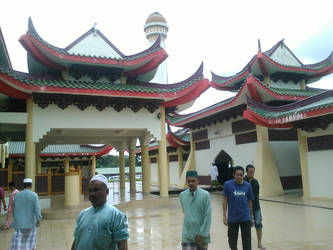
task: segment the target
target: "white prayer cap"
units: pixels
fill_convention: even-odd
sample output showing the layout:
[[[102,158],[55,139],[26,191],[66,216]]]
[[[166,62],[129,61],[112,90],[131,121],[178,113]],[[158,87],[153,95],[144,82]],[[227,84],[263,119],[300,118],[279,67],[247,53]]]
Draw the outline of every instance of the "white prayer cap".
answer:
[[[23,181],[23,183],[32,183],[32,179],[30,178],[25,178]]]
[[[106,177],[103,175],[100,174],[93,176],[90,181],[90,182],[94,181],[98,181],[103,182],[106,186],[108,185],[108,181]]]

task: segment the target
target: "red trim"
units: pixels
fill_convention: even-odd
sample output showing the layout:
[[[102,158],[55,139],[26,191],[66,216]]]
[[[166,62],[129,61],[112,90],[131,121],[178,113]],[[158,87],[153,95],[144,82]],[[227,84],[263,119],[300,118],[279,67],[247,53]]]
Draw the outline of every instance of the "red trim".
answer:
[[[84,56],[71,55],[67,54],[62,54],[53,50],[53,49],[46,46],[41,42],[27,34],[23,36],[29,36],[33,44],[40,50],[45,52],[41,54],[48,54],[52,57],[54,57],[64,61],[78,63],[76,62],[104,65],[114,65],[128,67],[137,65],[143,62],[149,63],[150,59],[153,58],[158,57],[164,54],[164,56],[167,55],[165,51],[162,48],[159,50],[142,57],[135,59],[125,60],[119,59],[100,58]],[[155,68],[159,65],[155,65],[154,64]],[[53,61],[50,57],[49,60]],[[161,60],[156,60],[159,61]]]
[[[309,75],[305,78],[309,79],[314,78],[319,78],[329,74],[333,72],[333,65],[331,64],[321,69],[314,69],[304,68],[289,66],[282,65],[274,61],[266,55],[264,53],[258,52],[257,56],[255,58],[249,65],[252,67],[257,61],[262,72],[264,76],[268,75],[267,65],[266,62],[267,62],[273,65],[279,69],[282,70],[290,72],[300,72],[313,73],[313,75]],[[211,86],[219,90],[229,90],[225,88],[229,85],[230,85],[235,82],[249,73],[248,69],[246,69],[243,73],[227,81],[222,84],[215,81],[211,81]],[[236,89],[233,87],[229,87],[232,91]]]
[[[190,91],[182,96],[180,96],[177,98],[167,101],[166,100],[163,104],[164,107],[171,107],[181,105],[192,101],[198,97],[205,91],[210,87],[208,79],[203,79],[196,82],[195,85],[196,88]]]
[[[172,133],[171,132],[166,135],[166,139],[168,140],[169,144],[175,147],[183,146],[186,145],[190,145],[190,143],[183,140]]]
[[[29,99],[30,97],[30,95],[20,91],[10,86],[0,79],[0,93],[6,94],[5,95],[13,98],[24,99]],[[1,76],[1,72],[0,74]]]
[[[265,91],[270,95],[278,100],[291,100],[293,101],[298,100],[302,100],[309,97],[310,96],[304,96],[284,95],[280,95],[276,93],[269,89],[265,86],[253,76],[251,74],[245,81],[245,82],[232,101],[227,104],[220,106],[217,107],[211,110],[193,116],[187,119],[177,123],[173,124],[168,120],[167,121],[168,124],[174,126],[178,126],[182,127],[184,124],[206,117],[210,116],[210,115],[228,108],[236,103],[239,98],[246,87],[248,91],[252,98],[259,102],[261,102],[261,98],[257,88],[259,87],[261,89]],[[212,86],[212,81],[210,85]]]
[[[256,101],[261,103],[262,101],[260,96],[255,85],[255,78],[252,76],[251,76],[246,79],[246,83],[245,83],[249,92],[250,96]]]
[[[312,69],[304,68],[289,66],[282,65],[274,61],[270,58],[264,54],[262,54],[264,60],[265,60],[277,67],[277,68],[282,69],[288,71],[305,72],[318,74],[322,74],[323,72],[328,71],[333,67],[333,65],[330,65],[325,67],[321,69]],[[311,77],[313,78],[314,76],[312,75]]]
[[[56,70],[62,71],[66,70],[64,69],[66,68],[52,61],[42,53],[39,50],[34,44],[31,40],[31,37],[27,35],[23,35],[19,40],[24,47],[25,48],[37,58],[41,63],[46,65]]]
[[[243,117],[248,120],[251,121],[256,124],[262,126],[272,128],[289,128],[293,127],[292,124],[288,123],[284,124],[272,124],[268,123],[268,120],[261,118],[263,117],[258,116],[253,112],[250,110],[248,109],[243,111]]]
[[[199,81],[186,88],[185,88],[178,92],[153,93],[145,92],[133,92],[129,91],[109,90],[86,89],[70,88],[59,87],[47,86],[43,86],[43,91],[41,91],[41,87],[28,84],[15,79],[7,74],[0,72],[0,76],[1,76],[13,84],[24,90],[29,93],[33,92],[46,93],[53,93],[76,94],[86,94],[90,95],[111,96],[115,96],[138,97],[148,98],[167,99],[171,98],[175,99],[185,95],[190,92],[194,89],[197,88],[201,81]],[[9,84],[4,83],[7,85]],[[20,91],[23,93],[25,92]],[[20,90],[15,90],[18,91]]]
[[[226,90],[230,89],[231,90],[236,90],[234,89],[236,88],[227,86],[235,82],[249,74],[249,72],[247,68],[244,72],[236,77],[229,80],[223,83],[222,84],[215,81],[211,81],[211,86],[219,90]]]
[[[268,74],[267,68],[263,59],[262,53],[259,51],[257,54],[257,58],[260,69],[262,73],[265,77],[269,75]]]
[[[146,73],[156,68],[168,57],[167,53],[163,50],[159,50],[155,55],[152,60],[140,67],[134,70],[125,72],[124,75],[128,77],[133,77],[142,74]]]
[[[303,114],[303,116],[299,119],[290,119],[290,116],[283,117],[276,119],[267,119],[260,116],[252,111],[252,110],[248,109],[243,112],[243,117],[259,125],[261,125],[267,127],[273,127],[277,128],[292,127],[292,126],[291,122],[308,119],[309,118],[326,115],[326,114],[333,113],[333,106],[325,108],[312,110],[301,114]]]

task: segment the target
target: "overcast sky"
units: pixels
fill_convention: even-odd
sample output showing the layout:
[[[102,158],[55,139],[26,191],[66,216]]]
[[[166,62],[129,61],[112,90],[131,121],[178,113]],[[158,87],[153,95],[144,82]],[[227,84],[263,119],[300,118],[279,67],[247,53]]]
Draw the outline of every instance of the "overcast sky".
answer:
[[[327,57],[333,49],[333,16],[330,1],[300,1],[296,0],[264,1],[232,1],[212,0],[202,1],[172,0],[166,1],[150,0],[131,1],[127,0],[115,1],[110,0],[80,1],[40,1],[35,0],[25,1],[12,0],[1,3],[0,24],[14,69],[27,72],[26,59],[26,52],[18,41],[19,37],[27,31],[28,17],[31,16],[36,29],[43,39],[55,46],[65,47],[96,24],[97,28],[121,51],[126,55],[139,52],[147,48],[148,44],[143,29],[145,21],[149,14],[156,11],[161,13],[166,19],[169,26],[168,37],[166,41],[166,49],[169,55],[167,60],[170,83],[181,81],[192,75],[203,60],[205,69],[205,76],[210,79],[210,71],[226,76],[236,73],[243,68],[257,51],[257,39],[261,39],[262,50],[267,50],[280,40],[285,38],[285,43],[299,58],[304,63],[315,63]],[[229,96],[224,92],[210,90],[199,98],[191,111],[210,105]],[[322,80],[322,82],[313,86],[332,89],[333,77]]]

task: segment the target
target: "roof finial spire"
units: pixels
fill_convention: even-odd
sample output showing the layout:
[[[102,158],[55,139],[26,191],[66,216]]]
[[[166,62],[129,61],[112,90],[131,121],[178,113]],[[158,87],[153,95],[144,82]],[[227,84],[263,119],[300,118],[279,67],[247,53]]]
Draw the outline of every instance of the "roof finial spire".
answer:
[[[93,26],[94,35],[96,35],[97,27],[96,29],[97,23],[96,21]]]
[[[261,43],[259,38],[258,41],[258,51],[261,52]]]

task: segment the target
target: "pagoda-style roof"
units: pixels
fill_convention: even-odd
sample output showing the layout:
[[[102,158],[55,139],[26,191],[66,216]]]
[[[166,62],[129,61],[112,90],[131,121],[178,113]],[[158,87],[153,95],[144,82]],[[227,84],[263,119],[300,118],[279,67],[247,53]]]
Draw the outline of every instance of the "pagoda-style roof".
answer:
[[[221,121],[237,115],[241,115],[246,106],[248,97],[249,97],[259,102],[267,103],[276,102],[282,103],[291,102],[304,99],[310,96],[320,93],[325,90],[313,89],[300,90],[294,89],[284,89],[272,88],[265,85],[258,79],[251,75],[249,75],[243,83],[238,93],[234,97],[227,99],[203,109],[199,111],[188,114],[180,115],[175,113],[168,116],[167,119],[168,124],[173,126],[188,127],[199,127],[202,125],[212,122]]]
[[[124,76],[141,80],[148,81],[152,79],[159,65],[166,59],[167,55],[165,51],[160,45],[160,38],[150,47],[146,50],[133,55],[125,55],[114,45],[98,30],[94,27],[89,30],[65,48],[59,48],[45,41],[37,32],[30,18],[29,17],[28,32],[20,38],[20,42],[32,57],[44,66],[52,70],[59,71],[65,71],[75,66],[75,70],[79,70],[83,67],[92,66],[102,67],[112,70],[116,73],[122,73]],[[35,64],[33,61],[29,64]],[[148,74],[150,79],[146,78]]]
[[[102,82],[84,81],[67,81],[53,77],[37,76],[33,76],[29,74],[16,71],[6,68],[0,68],[0,92],[12,97],[25,99],[29,98],[32,94],[37,97],[49,95],[43,99],[47,101],[47,105],[52,103],[54,98],[50,95],[57,95],[56,99],[62,98],[69,99],[74,99],[70,96],[75,96],[81,100],[87,94],[86,100],[100,98],[102,95],[106,102],[106,98],[127,97],[126,99],[131,98],[151,100],[158,100],[166,107],[171,107],[191,102],[209,87],[209,81],[203,77],[203,64],[201,64],[198,70],[191,76],[185,80],[174,84],[163,84],[149,83],[134,81],[129,81],[128,84],[115,84]]]
[[[97,146],[89,145],[69,144],[63,145],[57,144],[59,145],[49,145],[41,152],[40,157],[50,157],[73,156],[89,156],[93,155],[98,156],[102,156],[108,153],[112,150],[112,146],[107,145]],[[15,142],[8,142],[8,152],[10,157],[25,157],[25,142],[21,141]]]
[[[244,111],[243,116],[247,119],[259,125],[263,126],[276,128],[293,127],[299,127],[300,122],[304,123],[311,120],[314,121],[315,125],[323,128],[333,121],[333,90],[329,90],[302,100],[286,105],[276,107],[263,104],[249,99],[248,101],[247,110]],[[326,118],[330,115],[330,119]]]
[[[314,64],[303,64],[287,46],[285,45],[284,40],[281,40],[269,50],[261,52],[260,40],[259,43],[259,47],[258,52],[248,63],[243,69],[234,75],[230,76],[221,76],[212,72],[212,77],[211,86],[217,89],[221,90],[238,91],[249,74],[251,73],[261,80],[268,76],[275,81],[281,80],[286,83],[289,81],[296,83],[301,80],[305,80],[305,85],[319,80],[320,78],[333,72],[333,52],[324,60]]]
[[[12,67],[10,59],[6,45],[2,32],[1,27],[0,28],[0,67],[5,67],[11,69],[12,69]]]

